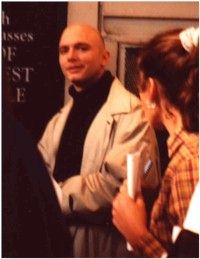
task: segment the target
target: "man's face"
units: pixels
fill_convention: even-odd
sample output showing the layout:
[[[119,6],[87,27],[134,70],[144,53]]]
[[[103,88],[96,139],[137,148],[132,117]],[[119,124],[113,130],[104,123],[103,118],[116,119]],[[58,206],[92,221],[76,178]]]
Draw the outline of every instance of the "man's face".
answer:
[[[103,73],[105,64],[107,63],[108,57],[102,41],[97,32],[86,26],[75,25],[68,28],[64,31],[61,37],[59,45],[59,61],[63,74],[73,83],[79,87],[82,88],[89,83],[95,82]]]

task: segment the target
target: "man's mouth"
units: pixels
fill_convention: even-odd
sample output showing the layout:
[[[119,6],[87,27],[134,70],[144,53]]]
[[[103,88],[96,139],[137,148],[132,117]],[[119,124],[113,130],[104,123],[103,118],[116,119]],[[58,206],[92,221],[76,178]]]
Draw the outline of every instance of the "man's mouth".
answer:
[[[67,72],[73,73],[78,72],[82,69],[83,69],[83,66],[81,65],[79,66],[71,66],[66,68]]]

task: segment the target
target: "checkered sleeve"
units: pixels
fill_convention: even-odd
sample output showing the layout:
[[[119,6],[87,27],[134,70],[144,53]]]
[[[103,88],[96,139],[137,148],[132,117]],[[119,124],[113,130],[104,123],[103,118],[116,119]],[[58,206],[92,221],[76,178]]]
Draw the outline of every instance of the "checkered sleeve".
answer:
[[[141,238],[138,245],[138,248],[143,256],[146,257],[160,258],[167,257],[167,252],[165,249],[157,239],[149,232]]]

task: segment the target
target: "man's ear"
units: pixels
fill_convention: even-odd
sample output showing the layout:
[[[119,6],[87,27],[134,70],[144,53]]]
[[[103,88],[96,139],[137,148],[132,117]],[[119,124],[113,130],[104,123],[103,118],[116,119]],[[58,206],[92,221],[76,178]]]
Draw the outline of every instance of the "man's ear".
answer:
[[[105,66],[106,66],[109,60],[110,56],[110,52],[109,51],[105,49],[102,54],[102,65]]]

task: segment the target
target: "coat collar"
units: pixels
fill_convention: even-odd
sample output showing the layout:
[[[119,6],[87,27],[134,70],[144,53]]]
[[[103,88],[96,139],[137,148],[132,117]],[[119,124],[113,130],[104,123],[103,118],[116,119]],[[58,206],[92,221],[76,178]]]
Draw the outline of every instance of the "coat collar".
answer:
[[[127,90],[125,88],[117,78],[115,78],[111,86],[111,88],[108,96],[107,103],[110,114],[110,115],[114,115],[123,113],[127,113],[131,111],[131,93]]]
[[[127,113],[131,111],[131,96],[132,94],[127,90],[125,88],[116,76],[112,83],[110,91],[107,99],[106,104],[108,107],[109,114],[113,116],[114,115],[123,113]],[[68,109],[72,107],[73,103],[73,99],[69,94],[68,96],[68,105],[67,104],[64,108],[65,111],[67,105],[68,107]]]

